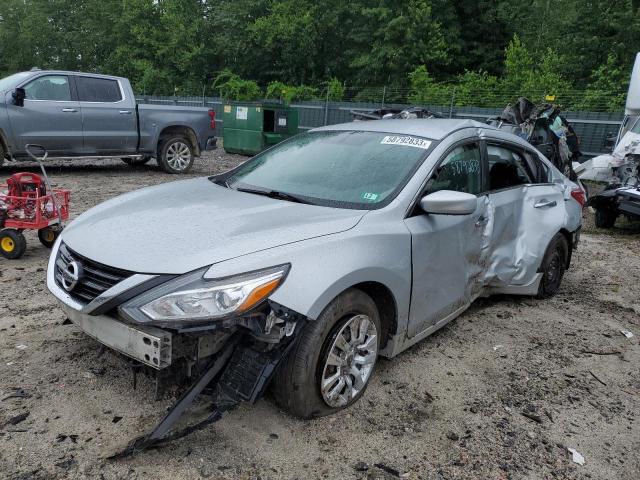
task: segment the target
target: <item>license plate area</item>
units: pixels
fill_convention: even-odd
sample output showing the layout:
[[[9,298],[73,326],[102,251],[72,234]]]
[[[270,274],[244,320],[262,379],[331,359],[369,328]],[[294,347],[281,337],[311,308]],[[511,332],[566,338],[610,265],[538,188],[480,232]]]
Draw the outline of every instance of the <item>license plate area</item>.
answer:
[[[164,330],[147,326],[133,326],[103,315],[93,316],[81,313],[65,305],[63,308],[70,320],[88,335],[104,345],[153,368],[158,370],[163,369],[171,365],[172,351],[172,337],[170,333]]]

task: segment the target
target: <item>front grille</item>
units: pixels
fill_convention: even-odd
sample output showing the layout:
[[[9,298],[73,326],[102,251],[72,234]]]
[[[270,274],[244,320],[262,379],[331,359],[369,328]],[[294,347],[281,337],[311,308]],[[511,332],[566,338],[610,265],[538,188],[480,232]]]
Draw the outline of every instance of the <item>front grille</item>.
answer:
[[[81,265],[83,274],[77,284],[72,291],[68,292],[71,297],[78,301],[85,303],[89,303],[104,292],[132,275],[134,273],[123,270],[103,265],[88,259],[80,255],[68,248],[65,244],[61,244],[57,255],[55,269],[55,280],[57,285],[64,289],[62,281],[62,273],[69,263],[74,261]]]

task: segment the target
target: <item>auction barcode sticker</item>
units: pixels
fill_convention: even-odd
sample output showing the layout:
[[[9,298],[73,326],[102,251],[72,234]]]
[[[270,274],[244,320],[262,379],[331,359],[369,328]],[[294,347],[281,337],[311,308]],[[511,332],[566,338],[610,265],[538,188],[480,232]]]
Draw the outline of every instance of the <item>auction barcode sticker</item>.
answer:
[[[421,138],[409,136],[397,136],[392,135],[388,136],[385,136],[380,143],[383,144],[395,145],[417,147],[417,148],[428,149],[432,142]]]

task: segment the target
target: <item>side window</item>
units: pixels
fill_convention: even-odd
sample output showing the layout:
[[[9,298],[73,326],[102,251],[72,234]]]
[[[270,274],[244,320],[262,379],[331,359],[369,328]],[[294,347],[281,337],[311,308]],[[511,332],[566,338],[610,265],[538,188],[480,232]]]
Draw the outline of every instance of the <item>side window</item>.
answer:
[[[489,190],[497,190],[534,182],[524,159],[522,155],[510,149],[493,145],[487,145],[489,173]]]
[[[451,190],[474,194],[479,194],[482,190],[482,186],[480,166],[481,159],[479,143],[472,143],[454,148],[444,159],[437,168],[433,176],[429,181],[427,185],[426,193],[432,193],[441,190]]]
[[[71,94],[69,84],[68,76],[52,75],[48,75],[37,78],[24,86],[25,94],[25,99],[32,100],[67,101],[71,101]]]
[[[526,151],[525,154],[527,162],[534,174],[535,179],[536,183],[549,183],[551,175],[550,167],[542,161],[538,155],[530,151]]]
[[[78,99],[82,102],[96,102],[111,103],[121,101],[122,97],[118,82],[116,80],[81,76],[77,76],[76,80],[78,92]]]

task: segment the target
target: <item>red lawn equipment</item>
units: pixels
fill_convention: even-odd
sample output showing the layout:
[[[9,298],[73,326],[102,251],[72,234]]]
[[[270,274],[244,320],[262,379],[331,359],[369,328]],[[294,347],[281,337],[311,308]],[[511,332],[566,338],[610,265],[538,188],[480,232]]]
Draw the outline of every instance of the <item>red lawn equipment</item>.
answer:
[[[24,254],[26,247],[26,240],[22,232],[27,229],[37,230],[39,239],[44,246],[51,249],[63,227],[63,221],[68,219],[70,190],[53,189],[50,184],[44,166],[42,162],[47,159],[47,151],[42,146],[30,144],[24,147],[29,155],[39,163],[43,176],[28,172],[16,173],[7,180],[6,185],[0,185],[0,254],[6,258],[11,259],[18,259]],[[34,152],[40,152],[42,156],[38,157]]]

